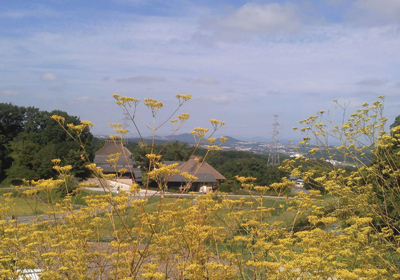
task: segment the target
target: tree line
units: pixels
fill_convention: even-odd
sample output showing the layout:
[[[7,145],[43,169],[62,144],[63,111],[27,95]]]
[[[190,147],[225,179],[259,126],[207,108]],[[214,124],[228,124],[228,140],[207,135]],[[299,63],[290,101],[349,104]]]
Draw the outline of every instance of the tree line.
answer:
[[[17,106],[10,103],[0,103],[0,182],[6,180],[7,183],[17,183],[23,179],[29,180],[43,178],[51,178],[57,175],[52,166],[51,160],[59,157],[64,165],[72,165],[75,177],[84,178],[91,175],[85,167],[80,157],[82,152],[81,148],[55,121],[50,118],[51,115],[59,115],[65,118],[65,123],[72,123],[76,125],[80,123],[79,117],[69,115],[67,112],[56,110],[50,112],[42,111],[37,108]],[[221,187],[222,190],[231,192],[241,187],[234,176],[251,176],[257,178],[256,185],[268,185],[275,182],[279,182],[282,177],[288,176],[287,172],[281,170],[276,166],[267,166],[268,156],[264,155],[257,155],[249,152],[229,151],[220,151],[207,158],[207,162],[227,179]],[[207,153],[205,149],[196,149],[187,143],[181,143],[176,141],[166,144],[156,144],[153,148],[155,153],[162,151],[162,161],[186,161],[193,154],[203,156]],[[132,153],[133,158],[141,168],[143,172],[147,172],[148,160],[146,154],[150,153],[150,145],[145,145],[130,141],[126,146]],[[90,160],[93,161],[95,152],[104,144],[104,140],[94,137],[88,129],[81,135],[86,143],[85,148],[89,155]]]
[[[55,115],[59,115],[65,118],[66,123],[72,123],[76,125],[80,123],[79,117],[69,115],[65,112],[56,110],[50,112],[38,110],[38,108],[17,106],[10,103],[0,103],[0,182],[6,179],[8,183],[15,183],[23,179],[29,180],[55,177],[56,173],[52,166],[51,159],[60,158],[63,164],[68,164],[73,166],[73,172],[76,177],[82,178],[90,175],[83,162],[80,157],[82,151],[78,144],[74,142],[71,138],[50,116]],[[102,145],[101,141],[95,139],[88,129],[82,133],[82,137],[87,144],[86,149],[92,161],[94,154],[97,148]]]

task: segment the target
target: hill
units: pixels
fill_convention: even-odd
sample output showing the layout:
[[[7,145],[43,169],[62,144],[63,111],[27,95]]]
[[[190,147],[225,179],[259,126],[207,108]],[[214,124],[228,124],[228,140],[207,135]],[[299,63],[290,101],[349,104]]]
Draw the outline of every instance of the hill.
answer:
[[[195,144],[194,136],[189,133],[182,133],[184,134],[173,135],[171,138],[170,142],[177,141],[181,143]],[[158,136],[156,135],[154,139],[155,143],[158,144],[164,144],[168,141],[169,137],[165,136]],[[228,138],[228,140],[224,143],[227,145],[241,142],[241,140],[228,136],[224,136]],[[128,138],[129,143],[130,142],[134,142],[138,143],[142,140],[139,138]],[[147,137],[143,137],[143,138],[146,142],[151,143],[153,137],[149,136]],[[216,145],[220,144],[220,141],[218,137],[216,143]]]

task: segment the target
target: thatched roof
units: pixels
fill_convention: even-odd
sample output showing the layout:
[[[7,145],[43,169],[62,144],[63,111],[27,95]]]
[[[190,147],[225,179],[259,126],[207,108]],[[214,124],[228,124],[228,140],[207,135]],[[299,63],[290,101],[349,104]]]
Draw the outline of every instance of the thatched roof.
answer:
[[[121,166],[122,169],[123,165],[136,165],[136,162],[134,161],[130,158],[129,157],[125,158],[124,155],[121,155],[117,161],[117,163],[116,161],[117,166]],[[109,165],[111,164],[106,161],[110,159],[109,158],[108,155],[95,155],[94,162],[97,165],[101,164],[105,164]]]
[[[214,177],[215,179],[220,180],[225,180],[226,178],[211,166],[205,161],[202,160],[204,159],[200,156],[191,156],[188,161],[184,164],[179,166],[182,172],[195,173],[211,173]],[[198,162],[195,161],[196,157],[198,161]]]
[[[195,174],[193,173],[191,174],[195,176],[199,179],[195,182],[204,183],[217,183],[217,181],[214,176],[210,173],[199,173]],[[180,175],[176,175],[169,181],[172,182],[186,182],[189,180]]]
[[[199,178],[198,183],[202,180],[225,180],[226,178],[206,162],[205,162],[201,156],[193,156],[195,155],[191,156],[187,162],[186,162],[167,161],[163,163],[169,165],[175,163],[179,163],[178,167],[182,172],[186,172],[190,174],[192,174]],[[206,177],[202,178],[199,177],[198,174],[211,174]],[[213,179],[212,179],[210,175],[212,175]],[[197,161],[195,160],[197,157]],[[212,181],[207,181],[210,182]]]
[[[118,160],[116,165],[120,168],[123,168],[125,164],[126,165],[131,165],[131,166],[136,164],[131,158],[131,152],[124,146],[122,142],[115,141],[111,140],[105,140],[105,143],[103,147],[98,150],[95,154],[94,163],[99,166],[99,164],[102,164],[111,165],[106,161],[110,158],[107,157],[112,154],[120,153],[121,155]]]
[[[95,154],[96,156],[101,155],[103,155],[107,156],[111,154],[121,153],[123,157],[124,156],[129,157],[131,156],[131,152],[124,146],[122,142],[111,140],[105,140],[105,143],[103,147],[98,150]]]
[[[131,159],[131,153],[121,142],[110,140],[106,140],[104,146],[98,150],[95,154],[94,162],[97,167],[103,168],[103,173],[114,173],[115,171],[114,166],[110,163],[106,161],[109,160],[109,155],[113,154],[120,153],[121,155],[117,161],[116,166],[117,170],[124,168],[127,169],[127,173],[132,172],[136,180],[136,181],[140,182],[142,179],[142,174],[139,168],[134,168],[136,162]]]

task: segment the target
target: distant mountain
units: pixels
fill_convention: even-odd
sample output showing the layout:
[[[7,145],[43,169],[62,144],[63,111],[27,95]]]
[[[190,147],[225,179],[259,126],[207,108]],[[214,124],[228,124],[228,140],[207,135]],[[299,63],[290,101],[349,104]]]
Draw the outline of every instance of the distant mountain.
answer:
[[[262,136],[245,137],[241,137],[242,140],[243,138],[243,141],[257,142],[262,143],[268,142],[268,143],[272,141],[272,135],[270,136],[266,136],[268,137]],[[278,140],[281,143],[285,144],[289,143],[289,139],[287,138],[283,138],[279,137]],[[295,139],[291,139],[292,141],[290,142],[295,143],[302,141],[302,139],[297,138]]]
[[[184,133],[182,134],[174,135],[171,140],[175,141],[175,140],[179,142],[185,142],[190,144],[194,144],[195,143],[193,135],[192,135],[189,133]]]
[[[253,136],[255,137],[240,137],[244,140],[242,141],[257,142],[270,142],[272,138],[271,137],[267,138],[269,137],[257,136]]]
[[[272,138],[265,137],[261,136],[247,137],[241,137],[241,140],[230,136],[224,136],[228,138],[227,142],[224,143],[228,145],[233,144],[240,142],[256,142],[260,143],[271,142]],[[183,142],[191,144],[195,143],[193,136],[189,133],[183,133],[172,136],[171,141],[176,141]],[[164,143],[168,141],[170,136],[165,136],[155,135],[155,143],[160,144]],[[135,137],[129,137],[127,140],[131,142],[139,142],[141,138]],[[102,139],[108,139],[109,135],[98,134],[93,136]],[[144,136],[143,139],[147,142],[152,142],[152,136]],[[279,139],[280,143],[286,144],[290,141],[287,139]],[[214,137],[217,138],[216,144],[220,144],[219,137]],[[295,140],[292,144],[297,143]]]
[[[194,136],[189,133],[182,133],[184,134],[180,134],[172,136],[170,142],[177,141],[182,143],[195,144]],[[169,136],[155,136],[155,143],[158,144],[162,144],[167,142],[169,138]],[[229,136],[224,136],[228,138],[228,139],[224,144],[228,145],[240,142],[244,142],[242,141],[237,139]],[[128,138],[128,141],[133,142],[139,142],[141,138]],[[151,142],[152,141],[152,137],[150,136],[147,136],[142,138],[147,142]],[[217,138],[216,142],[215,142],[217,145],[221,143],[220,142],[219,137],[214,137]]]
[[[192,135],[189,133],[182,133],[184,134],[174,135],[172,138],[172,140],[176,140],[180,142],[185,142],[190,144],[194,144],[195,143],[193,135]],[[241,142],[242,141],[235,138],[228,136],[224,136],[229,139],[224,143],[227,144],[231,144],[239,142]],[[220,142],[219,137],[214,137],[217,138],[216,143],[216,144],[220,144]]]
[[[165,144],[167,142],[168,138],[160,136],[155,136],[154,141],[155,144]],[[126,139],[130,142],[134,142],[138,143],[141,142],[141,138],[136,137],[132,138],[131,137]],[[147,143],[152,143],[152,138],[151,136],[142,137],[144,138],[142,139]]]
[[[228,136],[224,136],[229,139],[223,144],[231,144],[241,142],[243,142],[243,140],[239,140],[235,138]],[[220,142],[219,138],[218,137],[216,143],[219,144]]]

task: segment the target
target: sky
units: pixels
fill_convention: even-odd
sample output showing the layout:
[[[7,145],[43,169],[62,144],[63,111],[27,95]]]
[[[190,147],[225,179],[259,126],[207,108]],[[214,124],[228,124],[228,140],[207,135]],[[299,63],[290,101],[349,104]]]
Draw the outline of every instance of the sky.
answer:
[[[297,140],[302,137],[291,129],[303,119],[321,110],[334,111],[333,99],[338,99],[340,104],[348,104],[347,112],[352,113],[365,102],[374,102],[379,95],[385,95],[385,115],[391,124],[400,111],[400,0],[340,0],[248,1],[124,0],[102,0],[92,1],[64,0],[28,0],[0,1],[0,101],[21,106],[33,106],[43,110],[62,110],[96,124],[91,131],[95,134],[114,134],[108,123],[121,123],[129,129],[129,136],[137,136],[133,126],[128,122],[111,96],[116,93],[142,100],[138,113],[151,123],[151,112],[143,106],[143,98],[154,98],[165,103],[155,119],[159,125],[179,106],[175,94],[192,94],[193,98],[179,109],[178,113],[190,113],[191,117],[179,133],[189,132],[195,126],[210,127],[209,118],[227,121],[218,134],[244,139],[255,137],[272,138],[273,115],[278,115],[280,138]],[[173,127],[168,124],[157,130],[156,135],[168,135]],[[150,135],[151,131],[141,124],[142,135]]]

